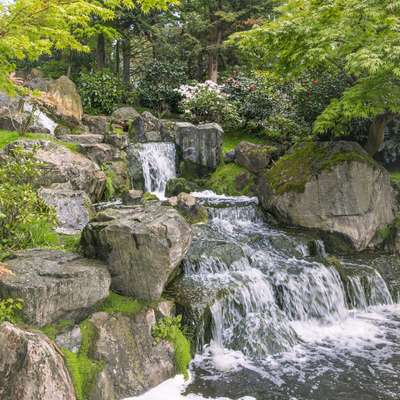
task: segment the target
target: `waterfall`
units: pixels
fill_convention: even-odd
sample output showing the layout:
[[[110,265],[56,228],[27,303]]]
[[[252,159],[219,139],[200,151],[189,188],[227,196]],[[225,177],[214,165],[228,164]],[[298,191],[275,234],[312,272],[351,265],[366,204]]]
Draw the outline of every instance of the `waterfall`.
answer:
[[[54,135],[56,127],[57,127],[57,123],[55,122],[39,109],[34,110],[34,124],[43,128],[48,129],[51,135]],[[24,111],[29,112],[29,113],[33,112],[33,108],[31,104],[30,104],[26,102],[24,104]]]
[[[139,154],[142,165],[145,188],[146,191],[156,194],[161,199],[165,199],[165,191],[166,185],[169,179],[176,177],[176,169],[175,165],[176,159],[176,151],[174,143],[163,143],[155,142],[153,143],[145,143],[140,146]]]

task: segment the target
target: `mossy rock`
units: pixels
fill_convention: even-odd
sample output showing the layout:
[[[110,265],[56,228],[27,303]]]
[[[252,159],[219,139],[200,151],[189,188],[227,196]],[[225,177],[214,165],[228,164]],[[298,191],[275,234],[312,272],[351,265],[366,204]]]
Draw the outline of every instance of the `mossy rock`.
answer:
[[[159,199],[155,194],[148,192],[147,192],[143,194],[143,200],[144,202],[159,201]]]
[[[270,186],[274,193],[279,195],[288,192],[294,192],[303,193],[307,182],[313,177],[319,175],[322,171],[331,169],[338,164],[348,161],[354,161],[368,164],[374,168],[381,168],[357,143],[340,141],[333,144],[329,142],[313,142],[309,141],[298,145],[292,148],[288,154],[280,158],[270,170],[266,171],[266,178]]]
[[[174,178],[172,179],[171,179],[167,182],[166,189],[165,193],[166,197],[171,197],[176,196],[182,192],[186,193],[190,193],[198,190],[200,188],[199,187],[196,183],[189,181],[184,178]]]
[[[222,194],[234,196],[247,195],[251,194],[255,185],[255,177],[244,168],[231,163],[230,164],[220,165],[214,173],[208,178],[207,187],[209,188],[218,194]]]

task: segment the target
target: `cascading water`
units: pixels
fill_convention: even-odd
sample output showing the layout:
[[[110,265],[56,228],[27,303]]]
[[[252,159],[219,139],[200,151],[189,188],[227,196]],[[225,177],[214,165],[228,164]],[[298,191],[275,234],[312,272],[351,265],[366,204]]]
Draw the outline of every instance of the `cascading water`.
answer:
[[[400,398],[398,384],[400,364],[400,307],[394,303],[387,285],[378,271],[365,265],[347,262],[335,267],[323,262],[325,252],[322,242],[316,242],[317,254],[312,258],[306,244],[264,223],[253,198],[231,198],[224,196],[215,196],[208,192],[194,194],[209,209],[210,221],[209,226],[196,226],[194,244],[184,263],[184,275],[174,288],[177,293],[192,293],[195,299],[191,308],[181,300],[184,317],[195,319],[198,353],[192,365],[193,381],[176,392],[155,391],[139,399],[198,400],[205,398],[275,400],[383,400]]]
[[[142,165],[145,187],[146,191],[156,194],[161,199],[165,199],[165,193],[166,185],[169,179],[176,177],[176,166],[175,168],[176,152],[175,145],[172,143],[167,143],[156,142],[152,143],[145,143],[140,146],[139,153]]]
[[[34,109],[32,105],[26,102],[24,104],[24,111],[31,113],[33,112],[34,113],[33,117],[34,117],[35,124],[44,128],[48,130],[51,135],[54,135],[56,127],[57,127],[57,123],[55,122],[39,109]]]

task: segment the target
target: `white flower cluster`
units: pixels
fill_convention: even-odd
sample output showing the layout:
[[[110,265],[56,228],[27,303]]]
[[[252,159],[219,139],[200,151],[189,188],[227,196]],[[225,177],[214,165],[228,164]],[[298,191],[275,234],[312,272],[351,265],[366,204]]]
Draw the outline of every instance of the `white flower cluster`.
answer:
[[[222,96],[225,96],[224,91],[224,85],[219,85],[212,81],[208,80],[203,83],[197,83],[193,85],[181,85],[177,90],[180,95],[186,100],[191,100],[196,97],[200,90],[206,89],[214,92]]]

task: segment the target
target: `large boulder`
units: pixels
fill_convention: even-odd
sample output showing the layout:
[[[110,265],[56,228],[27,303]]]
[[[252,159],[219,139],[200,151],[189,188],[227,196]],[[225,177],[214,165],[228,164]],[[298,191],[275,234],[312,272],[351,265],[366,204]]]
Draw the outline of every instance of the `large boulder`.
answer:
[[[31,150],[35,149],[35,158],[44,164],[43,171],[37,183],[41,186],[48,186],[54,183],[64,183],[69,181],[74,189],[79,190],[83,190],[88,194],[92,201],[97,201],[101,199],[105,187],[106,177],[105,173],[95,163],[79,153],[73,152],[65,147],[48,141],[38,140],[19,140],[9,145],[4,149],[5,154],[9,154],[10,150],[17,146],[21,146],[27,150]]]
[[[145,190],[145,180],[144,176],[141,155],[140,157],[141,145],[139,144],[132,144],[128,146],[126,151],[127,155],[128,169],[128,173],[131,180],[132,186],[134,189],[141,190]]]
[[[16,327],[6,322],[0,325],[0,399],[5,400],[76,400],[74,388],[61,354],[45,335],[38,333],[32,333]]]
[[[173,178],[169,180],[168,181],[166,187],[165,193],[166,197],[169,197],[176,196],[182,192],[189,193],[199,190],[199,186],[195,183],[189,181],[184,178]]]
[[[214,123],[195,126],[189,123],[180,122],[176,123],[175,140],[182,158],[183,163],[182,168],[184,173],[201,176],[215,170],[220,163],[222,158],[222,144],[223,130],[219,125]]]
[[[69,182],[68,183],[54,184],[47,188],[42,188],[39,190],[39,194],[49,206],[55,207],[58,223],[57,232],[70,235],[79,233],[86,225],[89,221],[90,215],[93,212],[90,199],[84,191],[80,190],[74,190]]]
[[[132,123],[129,135],[131,141],[143,143],[148,142],[155,142],[162,141],[161,128],[162,122],[149,112],[143,112],[142,115],[137,117]]]
[[[132,107],[127,106],[119,108],[113,112],[111,116],[111,120],[112,124],[119,126],[126,131],[128,130],[130,126],[136,118],[140,117],[140,114]]]
[[[264,207],[277,215],[283,222],[308,228],[312,228],[332,233],[336,233],[348,240],[356,250],[363,250],[368,246],[378,230],[393,221],[395,201],[387,172],[381,167],[356,143],[340,141],[333,143],[304,143],[296,147],[287,155],[283,157],[268,171],[264,173],[259,182],[259,196]]]
[[[24,301],[23,314],[24,318],[27,322],[36,326],[43,326],[61,319],[74,319],[79,320],[87,316],[95,305],[108,296],[111,279],[108,270],[101,261],[85,259],[76,254],[53,250],[29,250],[16,253],[14,258],[9,259],[4,262],[0,276],[0,298],[20,298]]]
[[[90,133],[100,135],[106,135],[108,128],[109,122],[109,118],[105,116],[96,116],[85,114],[84,113],[82,120],[83,124],[87,126],[89,130]]]
[[[235,162],[239,165],[245,168],[249,171],[256,174],[264,170],[269,164],[271,160],[274,149],[273,147],[266,145],[262,145],[250,143],[251,142],[242,141],[236,146],[235,151]]]
[[[96,257],[107,261],[112,278],[112,288],[125,295],[132,296],[145,300],[159,300],[165,286],[174,274],[190,245],[192,236],[191,228],[177,211],[171,208],[149,203],[144,206],[129,207],[121,209],[107,209],[96,216],[83,230],[81,242],[85,256]]]
[[[90,320],[94,327],[96,340],[91,356],[105,364],[104,370],[98,375],[92,395],[90,400],[117,400],[141,394],[175,375],[174,352],[171,346],[166,342],[162,341],[157,344],[152,336],[151,332],[155,322],[154,310],[146,310],[134,316],[130,316],[119,314],[110,315],[105,313],[95,313]]]
[[[59,117],[65,120],[80,124],[83,114],[83,109],[80,96],[74,83],[67,76],[61,76],[60,78],[50,83],[47,93],[43,95],[43,100],[45,104],[49,106],[54,113]]]
[[[101,165],[119,157],[120,153],[119,150],[106,143],[96,143],[94,144],[83,144],[79,145],[79,150],[82,154],[86,155],[89,159],[98,164]]]
[[[80,145],[92,145],[102,143],[104,139],[104,135],[92,134],[63,134],[65,133],[59,134],[56,129],[56,137],[61,141],[70,143],[74,143]]]

